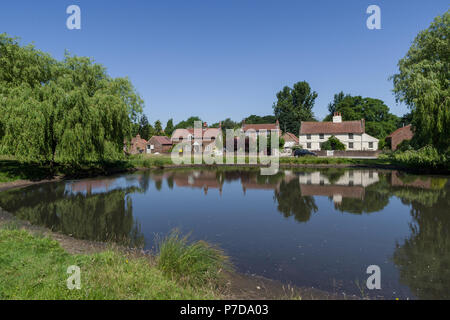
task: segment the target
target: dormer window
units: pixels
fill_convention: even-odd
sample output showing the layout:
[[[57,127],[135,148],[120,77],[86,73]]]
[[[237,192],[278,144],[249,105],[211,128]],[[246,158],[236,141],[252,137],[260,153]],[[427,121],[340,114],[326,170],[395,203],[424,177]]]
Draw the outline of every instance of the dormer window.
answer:
[[[348,136],[350,140],[353,140],[354,136],[353,138],[353,133],[349,133]]]
[[[324,139],[324,134],[319,134],[320,139]]]
[[[307,134],[307,139],[310,140],[311,140],[311,134]]]

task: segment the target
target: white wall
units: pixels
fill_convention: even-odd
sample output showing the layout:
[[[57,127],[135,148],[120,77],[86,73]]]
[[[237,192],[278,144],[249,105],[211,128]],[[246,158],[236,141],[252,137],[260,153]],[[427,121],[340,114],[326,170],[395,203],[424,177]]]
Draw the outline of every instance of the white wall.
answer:
[[[339,134],[333,135],[337,138],[346,146],[346,150],[378,150],[378,139],[374,138],[369,135],[364,133],[365,134],[354,134],[352,139],[350,139],[348,134]],[[319,134],[311,134],[311,139],[307,139],[307,134],[301,134],[299,138],[299,143],[304,149],[316,151],[320,150],[320,144],[327,141],[332,135],[330,134],[325,134],[322,140]],[[373,142],[373,148],[369,148],[369,142]],[[348,147],[350,143],[353,143],[353,148]],[[312,144],[308,149],[308,143]]]

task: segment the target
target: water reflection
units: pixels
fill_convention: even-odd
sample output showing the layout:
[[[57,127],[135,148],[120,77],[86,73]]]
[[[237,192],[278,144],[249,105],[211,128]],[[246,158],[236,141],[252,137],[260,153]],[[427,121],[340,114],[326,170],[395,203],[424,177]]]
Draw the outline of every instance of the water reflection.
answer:
[[[402,291],[405,297],[430,298],[450,298],[450,242],[449,185],[446,177],[418,176],[392,171],[332,169],[321,169],[284,170],[273,176],[261,176],[258,170],[241,169],[151,171],[108,178],[47,184],[0,193],[0,206],[22,219],[83,239],[117,242],[133,246],[146,246],[146,240],[151,240],[155,232],[166,232],[171,220],[190,229],[199,237],[217,235],[217,243],[234,255],[238,263],[267,276],[328,289],[324,274],[349,282],[354,281],[356,272],[374,261],[385,260],[383,275],[389,281],[388,288],[398,296],[403,284],[410,292]],[[232,215],[238,205],[242,212]],[[340,252],[341,257],[334,257],[335,252]]]

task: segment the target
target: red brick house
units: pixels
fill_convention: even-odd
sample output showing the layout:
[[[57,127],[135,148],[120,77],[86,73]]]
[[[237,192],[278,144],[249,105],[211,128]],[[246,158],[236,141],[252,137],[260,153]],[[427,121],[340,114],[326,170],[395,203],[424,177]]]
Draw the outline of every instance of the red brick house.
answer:
[[[129,154],[139,154],[146,153],[147,146],[147,142],[146,140],[141,138],[139,134],[137,134],[137,136],[131,139],[130,145],[128,149],[127,141],[124,141],[124,151]]]
[[[411,129],[411,125],[408,125],[398,129],[392,133],[387,137],[386,138],[386,142],[391,145],[391,150],[395,151],[400,143],[405,140],[410,140],[413,138],[414,134]]]
[[[171,148],[172,148],[173,143],[172,142],[168,137],[164,136],[152,136],[148,142],[147,145],[147,153],[169,153]]]

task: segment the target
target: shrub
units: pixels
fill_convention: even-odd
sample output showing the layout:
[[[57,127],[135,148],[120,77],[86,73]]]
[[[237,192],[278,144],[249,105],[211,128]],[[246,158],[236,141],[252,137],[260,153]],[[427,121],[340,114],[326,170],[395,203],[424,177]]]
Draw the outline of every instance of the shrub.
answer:
[[[399,162],[408,166],[420,167],[437,168],[443,168],[448,169],[449,167],[450,159],[449,152],[445,153],[441,153],[435,148],[431,146],[427,146],[418,150],[398,151],[394,152],[391,156],[395,161]]]
[[[346,149],[344,144],[338,139],[334,136],[334,135],[330,137],[326,142],[322,143],[321,148],[321,150],[344,150]]]
[[[174,230],[165,238],[157,242],[159,253],[157,265],[162,272],[174,278],[179,281],[193,285],[218,284],[222,278],[224,270],[231,269],[231,265],[228,258],[222,250],[218,249],[203,241],[189,243],[188,236],[180,236],[179,230]]]

